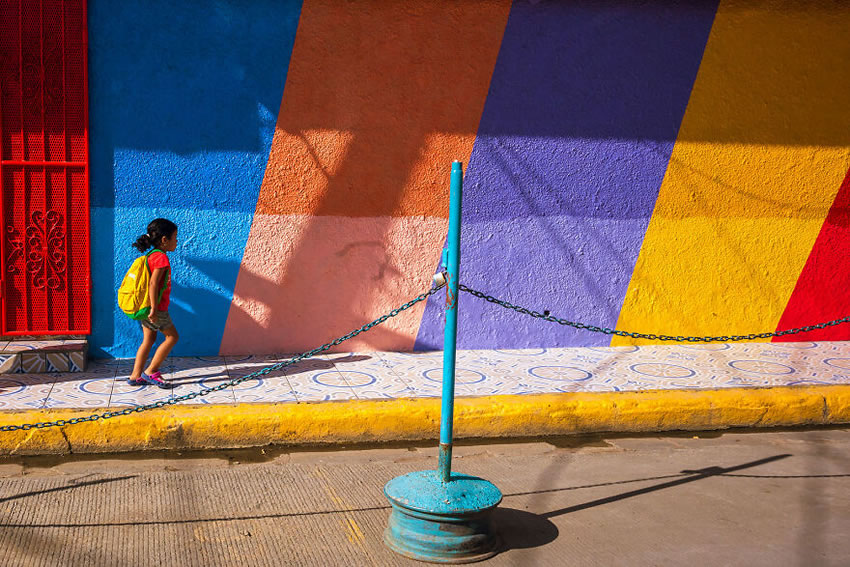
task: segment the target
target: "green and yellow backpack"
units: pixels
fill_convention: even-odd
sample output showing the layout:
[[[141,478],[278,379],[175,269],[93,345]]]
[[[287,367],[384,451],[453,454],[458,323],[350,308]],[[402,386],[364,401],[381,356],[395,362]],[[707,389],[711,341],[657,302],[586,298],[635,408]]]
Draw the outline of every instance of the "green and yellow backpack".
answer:
[[[152,249],[135,260],[127,272],[118,290],[118,304],[121,310],[130,318],[136,320],[143,320],[149,317],[151,309],[148,290],[151,274],[148,264],[148,257],[154,252],[163,252],[158,249]],[[168,282],[166,279],[159,291],[157,304],[161,299]]]

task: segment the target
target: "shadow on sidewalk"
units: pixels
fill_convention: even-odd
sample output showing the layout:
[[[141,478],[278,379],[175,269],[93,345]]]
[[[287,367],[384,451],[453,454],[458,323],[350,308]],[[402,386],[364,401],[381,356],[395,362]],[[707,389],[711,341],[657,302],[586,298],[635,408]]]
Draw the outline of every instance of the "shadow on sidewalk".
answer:
[[[262,377],[267,378],[273,378],[289,376],[309,371],[334,369],[336,364],[359,362],[372,358],[365,355],[350,355],[329,361],[318,358],[309,358],[294,364],[268,373]],[[268,366],[273,365],[288,359],[282,356],[281,358],[268,360],[268,364],[252,368],[250,372],[246,372],[243,366],[239,372],[232,372],[229,367],[226,375],[216,372],[205,374],[195,374],[169,380],[170,383],[176,386],[183,386],[203,383],[204,385],[225,382],[259,371]],[[239,369],[238,365],[234,370]]]
[[[55,375],[47,374],[2,374],[0,377],[0,395],[7,395],[16,391],[21,390],[22,386],[26,388],[44,385],[50,385],[56,381]]]

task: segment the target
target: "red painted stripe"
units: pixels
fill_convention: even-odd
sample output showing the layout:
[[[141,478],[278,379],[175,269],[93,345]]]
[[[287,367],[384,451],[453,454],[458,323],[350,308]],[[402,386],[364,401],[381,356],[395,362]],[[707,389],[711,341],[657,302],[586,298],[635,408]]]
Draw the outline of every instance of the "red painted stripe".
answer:
[[[777,331],[840,318],[850,315],[850,171],[848,171],[820,232],[778,325]],[[775,342],[839,340],[850,340],[850,322],[836,326],[800,334],[774,338]]]

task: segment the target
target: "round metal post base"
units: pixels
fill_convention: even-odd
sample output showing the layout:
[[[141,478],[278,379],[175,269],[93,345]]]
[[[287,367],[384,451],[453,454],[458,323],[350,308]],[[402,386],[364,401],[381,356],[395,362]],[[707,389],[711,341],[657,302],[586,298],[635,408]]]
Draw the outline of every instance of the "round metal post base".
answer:
[[[443,483],[437,470],[413,472],[393,479],[384,487],[384,493],[393,507],[384,536],[385,544],[395,552],[417,560],[436,563],[469,563],[486,559],[497,553],[497,539],[491,528],[490,516],[492,511],[502,500],[502,494],[492,483],[474,476],[452,473],[448,483]]]

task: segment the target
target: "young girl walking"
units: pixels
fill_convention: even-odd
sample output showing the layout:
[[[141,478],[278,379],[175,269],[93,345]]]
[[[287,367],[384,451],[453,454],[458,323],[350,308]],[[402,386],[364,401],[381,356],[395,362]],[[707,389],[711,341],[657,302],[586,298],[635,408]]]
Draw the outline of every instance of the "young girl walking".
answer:
[[[140,322],[143,333],[143,340],[137,351],[133,370],[128,380],[131,385],[155,385],[168,390],[174,386],[163,379],[159,370],[162,364],[179,338],[177,330],[170,318],[168,311],[171,287],[171,273],[167,252],[175,251],[177,243],[177,225],[166,219],[159,218],[150,222],[146,233],[138,237],[133,246],[141,252],[155,248],[147,257],[147,262],[151,275],[148,291],[151,308],[149,318]],[[165,339],[157,349],[149,366],[144,368],[158,331],[164,334]],[[161,299],[157,302],[161,292]]]

